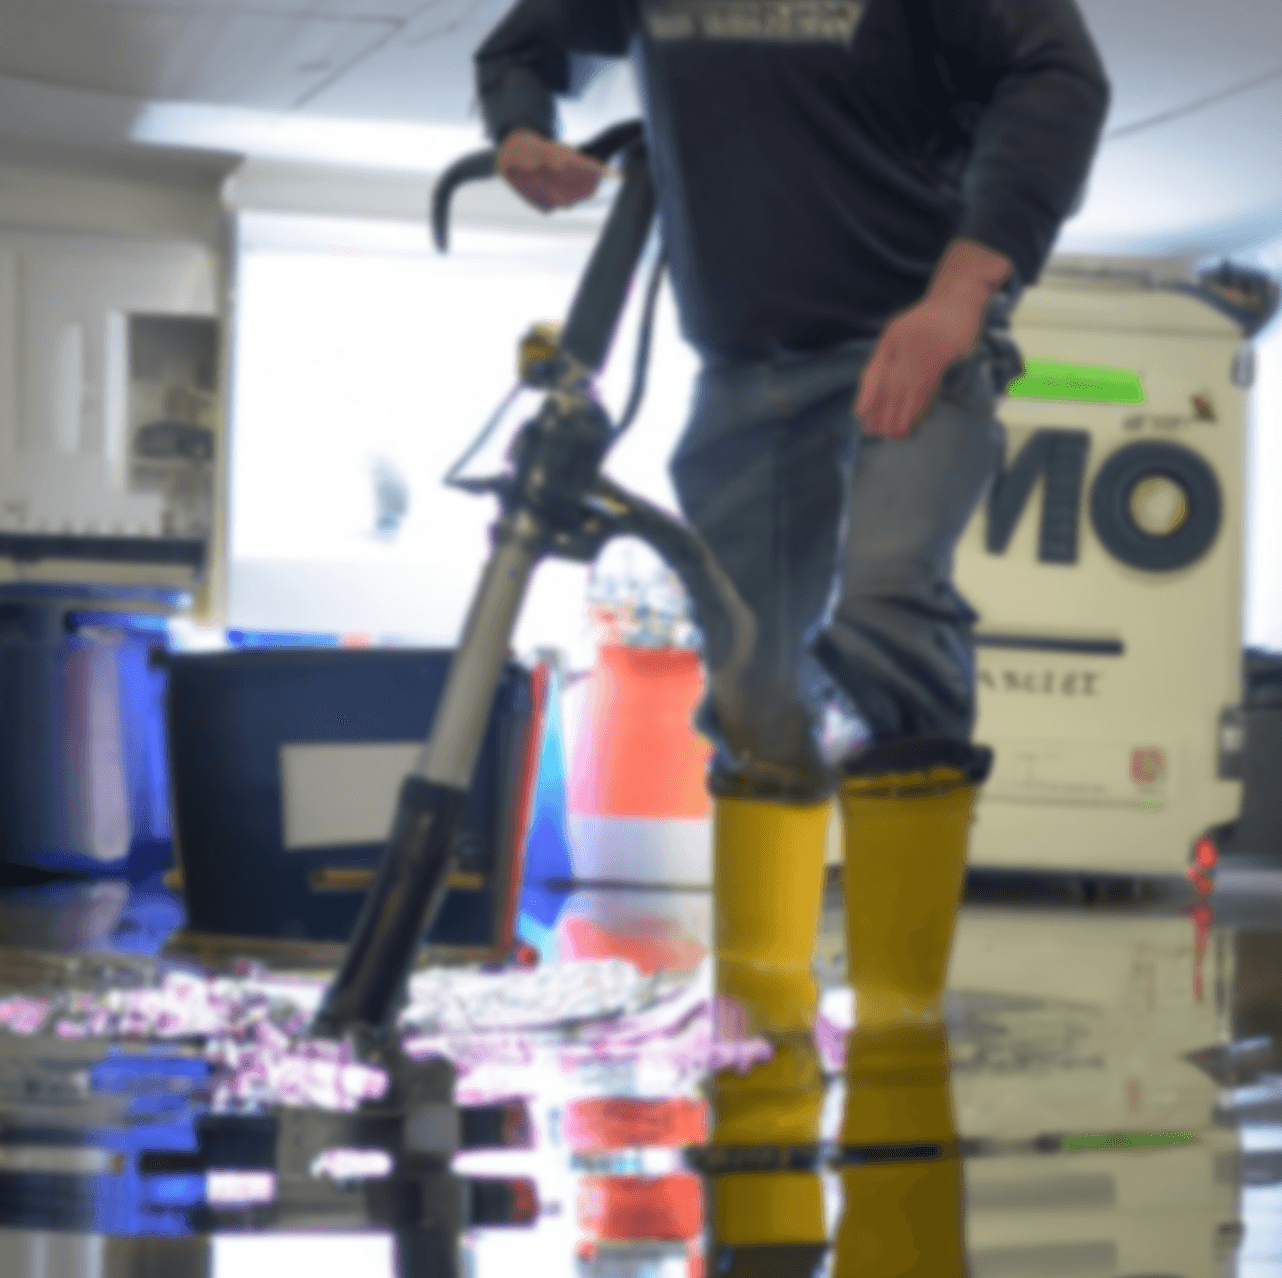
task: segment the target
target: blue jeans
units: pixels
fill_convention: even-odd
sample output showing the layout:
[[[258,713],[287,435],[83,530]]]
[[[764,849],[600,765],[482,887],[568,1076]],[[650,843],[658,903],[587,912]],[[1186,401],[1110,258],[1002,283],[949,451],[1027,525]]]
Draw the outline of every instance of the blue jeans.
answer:
[[[995,348],[984,339],[973,356],[951,367],[924,418],[905,440],[863,437],[851,405],[872,341],[760,363],[705,367],[697,381],[692,418],[670,464],[682,511],[708,543],[757,620],[756,645],[746,673],[735,690],[703,705],[698,723],[718,745],[710,779],[714,792],[808,801],[830,793],[835,777],[816,740],[818,668],[851,700],[876,742],[929,737],[968,741],[974,721],[974,663],[971,631],[976,615],[951,583],[954,546],[1001,463],[1005,431],[993,416],[1001,384]]]

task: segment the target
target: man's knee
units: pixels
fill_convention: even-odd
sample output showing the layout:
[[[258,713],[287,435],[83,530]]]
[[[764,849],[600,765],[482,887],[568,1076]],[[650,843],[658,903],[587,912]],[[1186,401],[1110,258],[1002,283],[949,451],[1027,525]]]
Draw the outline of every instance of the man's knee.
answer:
[[[834,617],[833,623],[816,638],[812,649],[814,657],[856,707],[874,739],[883,740],[914,736],[947,737],[968,741],[974,727],[975,711],[973,659],[968,636],[943,623],[922,620],[910,630],[903,626],[878,626]]]
[[[815,743],[811,713],[794,688],[751,686],[729,700],[704,702],[696,717],[696,726],[717,747],[710,766],[709,783],[713,792],[722,796],[763,798],[794,802],[807,802],[825,798],[832,788],[831,774]]]

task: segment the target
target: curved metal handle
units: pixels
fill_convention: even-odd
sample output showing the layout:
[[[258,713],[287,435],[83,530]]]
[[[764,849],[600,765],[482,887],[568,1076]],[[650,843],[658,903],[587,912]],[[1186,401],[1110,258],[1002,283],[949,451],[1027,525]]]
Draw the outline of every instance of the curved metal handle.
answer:
[[[448,252],[449,222],[450,209],[453,196],[458,187],[468,182],[494,177],[497,151],[492,149],[464,156],[449,167],[434,186],[431,203],[431,223],[435,247],[441,253]]]
[[[446,169],[433,188],[430,211],[430,219],[435,247],[442,253],[448,252],[450,210],[454,194],[459,187],[469,182],[494,177],[496,171],[497,149],[489,149],[465,155]],[[644,126],[639,119],[612,125],[576,149],[604,165],[614,156],[644,136]]]
[[[633,535],[647,542],[676,573],[695,605],[696,618],[704,637],[704,657],[714,698],[730,702],[745,674],[756,639],[756,621],[727,574],[696,530],[654,504],[630,492],[604,475],[599,475],[590,492],[589,505],[608,520],[606,536]]]

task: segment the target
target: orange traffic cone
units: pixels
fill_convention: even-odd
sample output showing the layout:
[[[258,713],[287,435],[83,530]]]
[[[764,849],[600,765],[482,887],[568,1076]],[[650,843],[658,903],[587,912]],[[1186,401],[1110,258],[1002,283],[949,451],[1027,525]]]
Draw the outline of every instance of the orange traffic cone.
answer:
[[[632,647],[609,642],[600,648],[598,663],[587,684],[569,782],[569,833],[575,878],[586,882],[569,902],[559,926],[561,958],[627,958],[646,974],[662,969],[691,970],[706,956],[710,940],[711,811],[704,778],[711,749],[690,724],[704,687],[698,654],[690,649]]]

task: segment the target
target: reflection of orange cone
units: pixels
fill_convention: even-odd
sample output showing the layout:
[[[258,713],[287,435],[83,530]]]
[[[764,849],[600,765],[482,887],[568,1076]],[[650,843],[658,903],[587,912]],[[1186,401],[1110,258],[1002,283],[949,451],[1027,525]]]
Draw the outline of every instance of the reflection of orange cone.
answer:
[[[579,1226],[603,1241],[660,1241],[685,1242],[698,1236],[702,1226],[702,1189],[698,1178],[688,1173],[674,1173],[662,1176],[594,1175],[584,1177],[578,1205]]]
[[[707,1134],[707,1107],[704,1101],[694,1098],[661,1098],[657,1099],[606,1097],[580,1098],[569,1103],[563,1115],[563,1129],[567,1143],[578,1153],[649,1147],[674,1149],[701,1143]]]
[[[632,961],[642,972],[695,967],[707,951],[710,922],[708,897],[688,890],[710,883],[711,813],[703,776],[711,749],[690,724],[703,689],[698,654],[691,650],[605,644],[588,684],[569,785],[570,840],[576,878],[604,885],[581,889],[571,900],[560,923],[561,956],[575,959],[619,957]],[[679,889],[669,893],[653,890],[662,884]]]
[[[583,1177],[578,1201],[577,1222],[587,1236],[579,1251],[589,1273],[598,1260],[611,1273],[652,1272],[654,1264],[674,1257],[684,1260],[688,1276],[701,1272],[700,1240],[704,1218],[702,1185],[697,1177],[684,1172],[636,1174],[645,1150],[675,1150],[707,1139],[707,1104],[695,1098],[632,1098],[602,1097],[574,1100],[566,1107],[563,1131],[580,1164],[595,1169]]]

